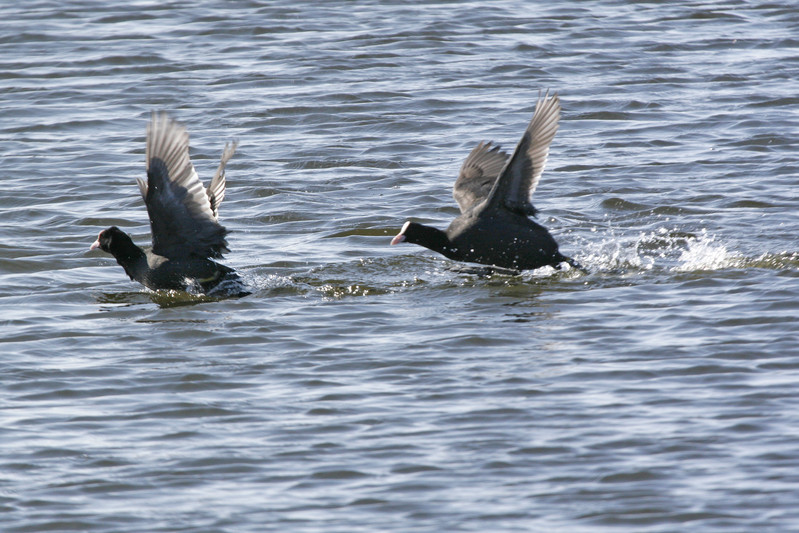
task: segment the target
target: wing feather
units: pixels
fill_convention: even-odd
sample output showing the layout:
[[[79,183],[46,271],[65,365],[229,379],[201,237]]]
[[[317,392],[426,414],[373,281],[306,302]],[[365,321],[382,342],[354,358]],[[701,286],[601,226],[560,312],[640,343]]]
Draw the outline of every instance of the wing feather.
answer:
[[[472,207],[487,198],[500,172],[505,165],[509,156],[506,152],[502,151],[500,146],[490,142],[481,142],[472,150],[463,163],[453,189],[453,196],[459,205],[463,214]]]
[[[226,181],[225,176],[225,167],[227,163],[234,154],[238,145],[238,141],[234,140],[231,144],[226,143],[225,147],[223,150],[220,163],[210,184],[207,190],[207,195],[209,199],[214,217],[218,219],[218,208],[225,196]]]

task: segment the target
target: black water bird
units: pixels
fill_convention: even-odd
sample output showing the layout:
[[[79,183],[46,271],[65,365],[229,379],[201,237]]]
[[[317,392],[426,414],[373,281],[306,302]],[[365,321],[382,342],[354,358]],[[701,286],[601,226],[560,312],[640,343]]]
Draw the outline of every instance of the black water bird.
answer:
[[[153,112],[147,128],[146,147],[147,181],[136,178],[148,212],[152,236],[152,249],[145,250],[136,245],[127,234],[115,226],[102,230],[90,250],[98,248],[113,255],[130,278],[153,290],[178,290],[208,293],[219,287],[223,281],[229,281],[235,292],[243,293],[235,270],[212,260],[222,258],[224,252],[228,252],[226,237],[227,231],[218,221],[218,208],[225,195],[225,166],[234,153],[238,143],[226,144],[217,170],[207,189],[203,186],[189,158],[189,136],[185,127],[171,119],[167,114]]]
[[[557,94],[546,94],[538,99],[533,116],[511,157],[492,142],[480,142],[464,161],[452,193],[462,212],[445,231],[410,221],[405,222],[400,232],[391,240],[392,245],[406,242],[420,245],[439,253],[452,260],[482,264],[518,271],[550,266],[557,268],[564,262],[581,270],[586,270],[572,259],[561,254],[555,241],[547,229],[530,219],[538,213],[529,200],[539,181],[548,157],[550,145],[557,131],[561,108]]]

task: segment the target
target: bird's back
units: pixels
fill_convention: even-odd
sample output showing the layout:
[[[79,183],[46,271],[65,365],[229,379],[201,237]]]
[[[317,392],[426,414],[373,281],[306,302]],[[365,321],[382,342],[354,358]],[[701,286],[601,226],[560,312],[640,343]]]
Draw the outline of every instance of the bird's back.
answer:
[[[505,210],[493,210],[487,213],[468,213],[455,219],[447,230],[448,237],[458,250],[460,260],[492,265],[515,270],[533,269],[548,265],[555,265],[561,261],[557,243],[545,228],[525,216]]]

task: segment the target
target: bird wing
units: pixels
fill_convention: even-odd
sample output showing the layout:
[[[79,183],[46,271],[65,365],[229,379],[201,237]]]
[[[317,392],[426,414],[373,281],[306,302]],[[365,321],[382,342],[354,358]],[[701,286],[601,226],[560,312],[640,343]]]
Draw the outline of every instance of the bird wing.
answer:
[[[486,198],[494,184],[500,172],[505,165],[509,156],[506,152],[502,151],[499,145],[495,145],[490,142],[481,142],[472,150],[463,163],[453,189],[453,196],[459,205],[463,214],[473,206]]]
[[[550,145],[557,131],[561,108],[557,92],[550,97],[548,91],[543,97],[539,96],[534,114],[514,152],[504,167],[489,194],[488,206],[500,206],[520,214],[535,215],[536,211],[529,199],[537,186],[547,161]]]
[[[185,127],[169,118],[167,114],[153,112],[147,131],[146,150],[147,182],[137,179],[150,219],[154,253],[168,257],[196,256],[201,257],[221,257],[227,250],[226,229],[217,222],[216,210],[224,194],[224,165],[233,153],[226,148],[220,166],[208,192],[203,186],[189,158],[189,136]]]
[[[239,143],[235,140],[230,144],[226,143],[225,147],[222,154],[219,166],[206,192],[210,202],[212,213],[216,219],[218,216],[218,208],[224,198],[226,185],[225,174],[225,167],[227,163],[234,154]]]

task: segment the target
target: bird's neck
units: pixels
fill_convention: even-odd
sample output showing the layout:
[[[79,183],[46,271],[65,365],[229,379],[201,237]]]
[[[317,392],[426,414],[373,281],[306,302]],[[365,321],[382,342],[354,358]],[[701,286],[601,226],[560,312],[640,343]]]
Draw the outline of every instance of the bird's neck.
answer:
[[[409,239],[410,242],[420,245],[443,255],[451,259],[458,259],[458,254],[457,249],[452,243],[446,233],[440,229],[429,226],[421,225],[417,225],[413,240]]]
[[[139,247],[131,243],[131,245],[118,249],[113,250],[113,254],[119,265],[123,267],[126,272],[131,279],[137,279],[136,274],[143,271],[147,266],[147,260],[145,252]]]

